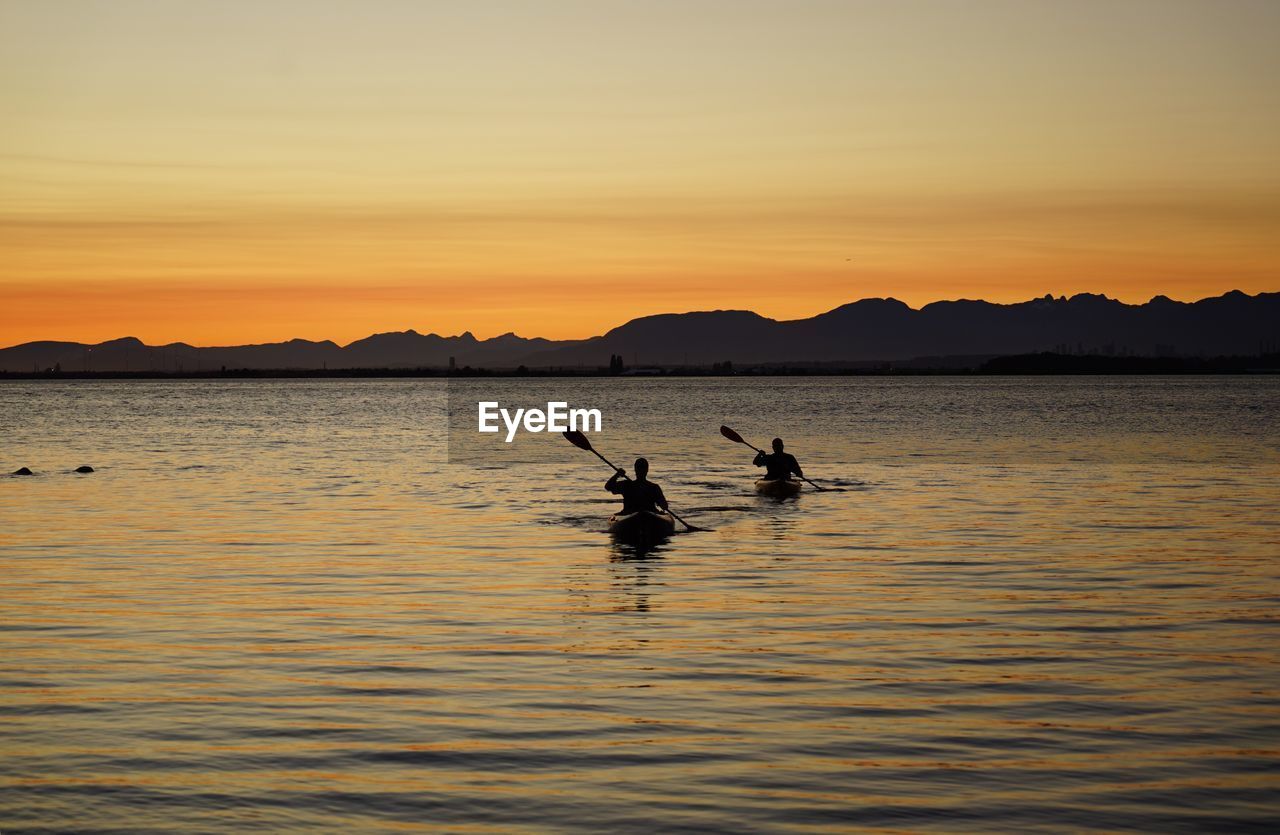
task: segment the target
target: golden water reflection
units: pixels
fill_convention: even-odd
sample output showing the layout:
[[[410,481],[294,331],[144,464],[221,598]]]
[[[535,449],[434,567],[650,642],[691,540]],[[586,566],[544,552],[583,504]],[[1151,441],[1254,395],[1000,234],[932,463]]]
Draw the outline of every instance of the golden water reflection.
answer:
[[[837,380],[794,397],[823,418],[773,412],[793,425],[807,471],[843,489],[775,503],[751,494],[749,467],[713,436],[653,450],[652,429],[607,439],[622,455],[649,451],[679,512],[713,531],[679,535],[645,554],[609,541],[597,465],[569,457],[561,468],[478,473],[445,468],[418,418],[438,404],[439,391],[426,382],[273,382],[203,391],[197,405],[167,384],[1,390],[4,429],[28,461],[50,461],[36,478],[0,479],[0,713],[0,813],[15,827],[359,829],[568,827],[582,823],[624,831],[658,820],[692,829],[924,828],[945,818],[984,828],[1231,828],[1265,821],[1277,786],[1277,564],[1275,417],[1247,406],[1280,402],[1273,382],[1210,381],[1146,393],[1184,415],[1162,415],[1165,443],[1153,447],[1134,436],[1133,392],[1034,390],[1041,399],[1124,405],[1095,411],[1087,436],[1007,435],[971,461],[965,424],[950,439],[922,400],[968,396],[1014,421],[1029,392],[939,387],[869,394],[858,380]],[[698,390],[699,401],[742,414],[786,380],[765,390]],[[893,417],[874,433],[861,402]],[[87,461],[100,469],[88,479],[57,472]],[[1017,458],[1033,439],[1040,458]]]

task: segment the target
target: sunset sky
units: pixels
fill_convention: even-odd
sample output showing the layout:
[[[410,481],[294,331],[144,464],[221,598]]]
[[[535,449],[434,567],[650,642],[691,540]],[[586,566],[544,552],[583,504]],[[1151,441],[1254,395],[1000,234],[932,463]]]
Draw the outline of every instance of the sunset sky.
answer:
[[[97,341],[131,334],[152,343],[229,344],[303,337],[344,342],[388,329],[585,338],[641,314],[740,307],[778,318],[805,317],[865,296],[893,296],[914,305],[960,297],[1007,301],[1088,291],[1141,302],[1160,292],[1186,301],[1230,290],[1280,291],[1280,2],[1236,0],[829,2],[609,2],[264,1],[0,0],[0,346],[42,338]]]

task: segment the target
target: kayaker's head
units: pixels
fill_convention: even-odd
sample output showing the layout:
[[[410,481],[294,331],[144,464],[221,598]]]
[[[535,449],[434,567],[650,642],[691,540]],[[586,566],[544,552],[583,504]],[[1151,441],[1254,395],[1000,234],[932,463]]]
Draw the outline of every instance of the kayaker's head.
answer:
[[[775,438],[772,442],[772,447],[775,453],[781,453],[784,448],[784,441],[780,438]]]
[[[638,480],[642,480],[646,479],[649,468],[648,460],[642,457],[635,460],[634,465],[634,470]]]

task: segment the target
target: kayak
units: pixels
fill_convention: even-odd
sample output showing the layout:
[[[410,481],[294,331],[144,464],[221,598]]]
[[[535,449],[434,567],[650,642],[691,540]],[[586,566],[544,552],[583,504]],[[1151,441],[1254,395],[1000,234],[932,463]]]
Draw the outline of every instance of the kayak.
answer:
[[[761,495],[779,497],[794,496],[802,490],[802,482],[797,480],[781,479],[765,479],[755,481],[756,492]]]
[[[616,514],[609,519],[608,529],[616,538],[632,542],[656,542],[674,534],[675,526],[674,518],[670,514],[644,511],[627,514]]]

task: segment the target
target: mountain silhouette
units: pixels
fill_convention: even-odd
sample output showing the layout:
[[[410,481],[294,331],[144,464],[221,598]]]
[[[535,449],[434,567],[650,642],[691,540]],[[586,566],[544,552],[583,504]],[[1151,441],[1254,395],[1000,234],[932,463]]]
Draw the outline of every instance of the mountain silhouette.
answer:
[[[65,371],[211,371],[223,369],[445,368],[453,358],[458,367],[496,368],[603,367],[612,355],[621,355],[628,366],[703,366],[728,360],[738,365],[908,361],[920,357],[986,357],[1047,351],[1158,356],[1252,355],[1275,349],[1280,335],[1280,293],[1230,293],[1186,304],[1159,295],[1143,305],[1129,305],[1102,295],[1048,296],[1010,305],[971,300],[934,302],[916,310],[895,299],[863,299],[807,319],[778,321],[748,311],[724,310],[648,316],[635,319],[594,338],[563,341],[520,337],[511,333],[481,341],[468,331],[453,337],[407,331],[375,334],[342,347],[331,341],[291,340],[287,342],[223,347],[195,347],[182,342],[150,347],[132,336],[91,345],[73,342],[37,341],[0,349],[0,370],[18,372],[59,368]]]

